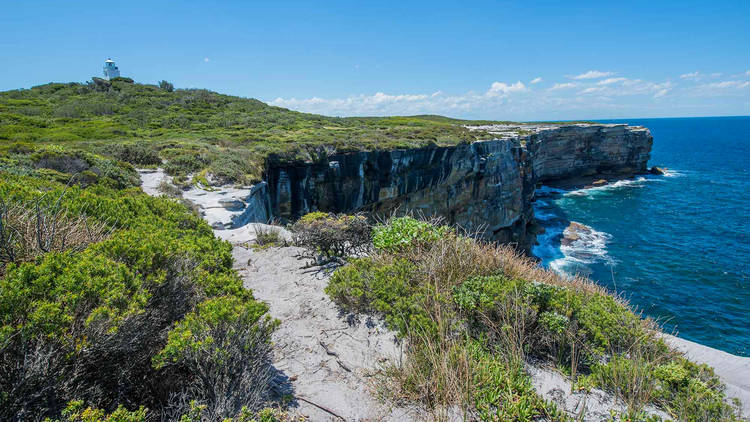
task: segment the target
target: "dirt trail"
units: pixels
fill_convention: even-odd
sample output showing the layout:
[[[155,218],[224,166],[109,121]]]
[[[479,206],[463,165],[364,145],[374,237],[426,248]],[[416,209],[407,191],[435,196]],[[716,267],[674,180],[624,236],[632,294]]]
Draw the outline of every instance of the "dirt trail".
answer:
[[[307,416],[312,420],[340,420],[331,414],[303,400],[308,400],[328,409],[348,421],[371,420],[410,420],[417,417],[415,411],[408,409],[393,409],[375,399],[373,374],[388,360],[397,361],[400,357],[400,347],[393,332],[385,329],[380,321],[360,320],[343,314],[324,292],[329,276],[319,268],[305,269],[306,261],[296,257],[302,250],[295,247],[273,248],[260,252],[248,247],[256,237],[251,224],[238,229],[214,231],[216,235],[232,242],[236,269],[243,278],[245,287],[252,289],[256,298],[269,304],[271,315],[282,322],[273,335],[274,347],[274,367],[278,370],[277,389],[300,397],[292,411]]]

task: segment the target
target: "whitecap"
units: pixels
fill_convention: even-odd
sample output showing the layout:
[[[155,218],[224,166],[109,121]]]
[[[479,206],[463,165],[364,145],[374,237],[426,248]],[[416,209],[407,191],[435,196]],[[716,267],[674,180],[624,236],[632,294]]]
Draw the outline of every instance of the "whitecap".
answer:
[[[588,226],[578,223],[579,229],[571,229],[572,225],[568,227],[564,230],[563,235],[566,239],[574,238],[575,239],[561,243],[560,250],[566,257],[574,262],[585,264],[589,264],[601,261],[612,263],[611,259],[607,253],[606,245],[613,238],[610,234],[598,231]]]
[[[685,172],[677,170],[669,169],[662,169],[663,173],[662,177],[671,177],[669,178],[678,177],[682,177],[686,176]]]
[[[542,223],[545,228],[545,232],[537,236],[537,244],[532,247],[532,254],[541,260],[542,266],[549,268],[561,275],[571,276],[577,274],[588,275],[591,271],[588,265],[600,262],[615,266],[615,260],[610,257],[607,251],[607,244],[613,239],[610,234],[596,230],[591,227],[578,223],[573,226],[557,222],[547,225],[543,223],[551,221],[545,219]]]

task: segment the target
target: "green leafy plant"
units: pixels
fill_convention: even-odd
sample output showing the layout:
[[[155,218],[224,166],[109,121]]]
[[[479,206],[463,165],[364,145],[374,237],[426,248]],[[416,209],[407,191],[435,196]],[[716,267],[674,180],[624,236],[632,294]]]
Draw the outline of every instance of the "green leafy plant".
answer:
[[[373,243],[376,248],[391,252],[395,252],[416,244],[429,243],[439,239],[452,229],[446,226],[437,226],[424,221],[420,221],[411,217],[401,217],[392,219],[387,225],[376,226],[373,231]]]

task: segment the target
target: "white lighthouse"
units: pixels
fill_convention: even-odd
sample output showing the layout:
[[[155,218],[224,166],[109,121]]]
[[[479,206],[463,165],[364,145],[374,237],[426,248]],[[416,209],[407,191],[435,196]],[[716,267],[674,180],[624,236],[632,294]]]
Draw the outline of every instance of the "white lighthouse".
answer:
[[[114,61],[109,58],[105,62],[103,68],[103,72],[104,76],[107,80],[111,80],[113,78],[120,76],[119,68],[116,66]]]

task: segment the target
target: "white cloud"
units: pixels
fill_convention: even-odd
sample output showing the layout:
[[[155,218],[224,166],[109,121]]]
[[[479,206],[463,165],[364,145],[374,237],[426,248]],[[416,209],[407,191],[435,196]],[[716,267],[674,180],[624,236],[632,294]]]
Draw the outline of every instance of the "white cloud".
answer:
[[[601,92],[605,90],[605,88],[603,87],[589,87],[585,89],[581,91],[580,90],[580,94],[588,94]]]
[[[749,70],[745,72],[746,77],[747,76],[750,76],[750,70]]]
[[[276,98],[269,104],[303,111],[333,115],[395,115],[435,113],[454,115],[501,106],[509,103],[517,95],[523,95],[528,89],[521,81],[514,83],[494,82],[485,93],[470,92],[460,95],[447,95],[440,90],[429,94],[387,94],[381,91],[371,95],[355,95],[343,98],[326,99],[315,97],[305,99],[289,98]]]
[[[704,99],[718,97],[730,99],[745,98],[750,88],[750,78],[744,76],[744,72],[726,80],[710,79],[707,73],[701,76],[706,80],[701,84],[695,84],[692,79],[680,78],[675,80],[653,81],[620,77],[601,77],[554,83],[547,89],[531,89],[532,83],[536,78],[529,78],[527,85],[520,81],[514,83],[495,81],[487,88],[458,93],[447,93],[439,90],[411,93],[388,93],[384,91],[334,98],[275,98],[270,104],[307,112],[342,116],[439,114],[456,117],[491,119],[518,119],[527,120],[569,118],[625,117],[651,111],[656,114],[671,114],[678,110],[709,110]]]
[[[520,81],[510,85],[503,82],[499,82],[495,81],[497,82],[493,82],[489,90],[487,91],[486,95],[491,97],[500,96],[506,96],[511,93],[524,91],[528,88]]]
[[[566,89],[575,87],[579,84],[575,83],[555,83],[555,84],[547,90],[551,91],[556,90]]]
[[[203,61],[207,63],[210,62],[210,58],[206,57],[204,57]]]
[[[687,73],[680,75],[680,78],[686,80],[696,80],[700,79],[703,75],[700,72],[696,71],[695,72]]]
[[[617,78],[610,78],[603,80],[600,81],[596,84],[601,85],[606,85],[613,84],[619,82],[625,81],[627,79],[623,77],[619,77]]]
[[[750,81],[730,80],[732,81],[724,81],[712,83],[702,86],[710,89],[718,89],[735,88],[740,89],[750,87]]]
[[[537,77],[533,79],[529,82],[532,84],[534,84],[538,83],[542,81],[542,79],[541,77]]]
[[[591,79],[595,79],[602,78],[614,75],[614,72],[604,72],[596,70],[589,70],[589,71],[572,77],[572,79],[579,80]]]

